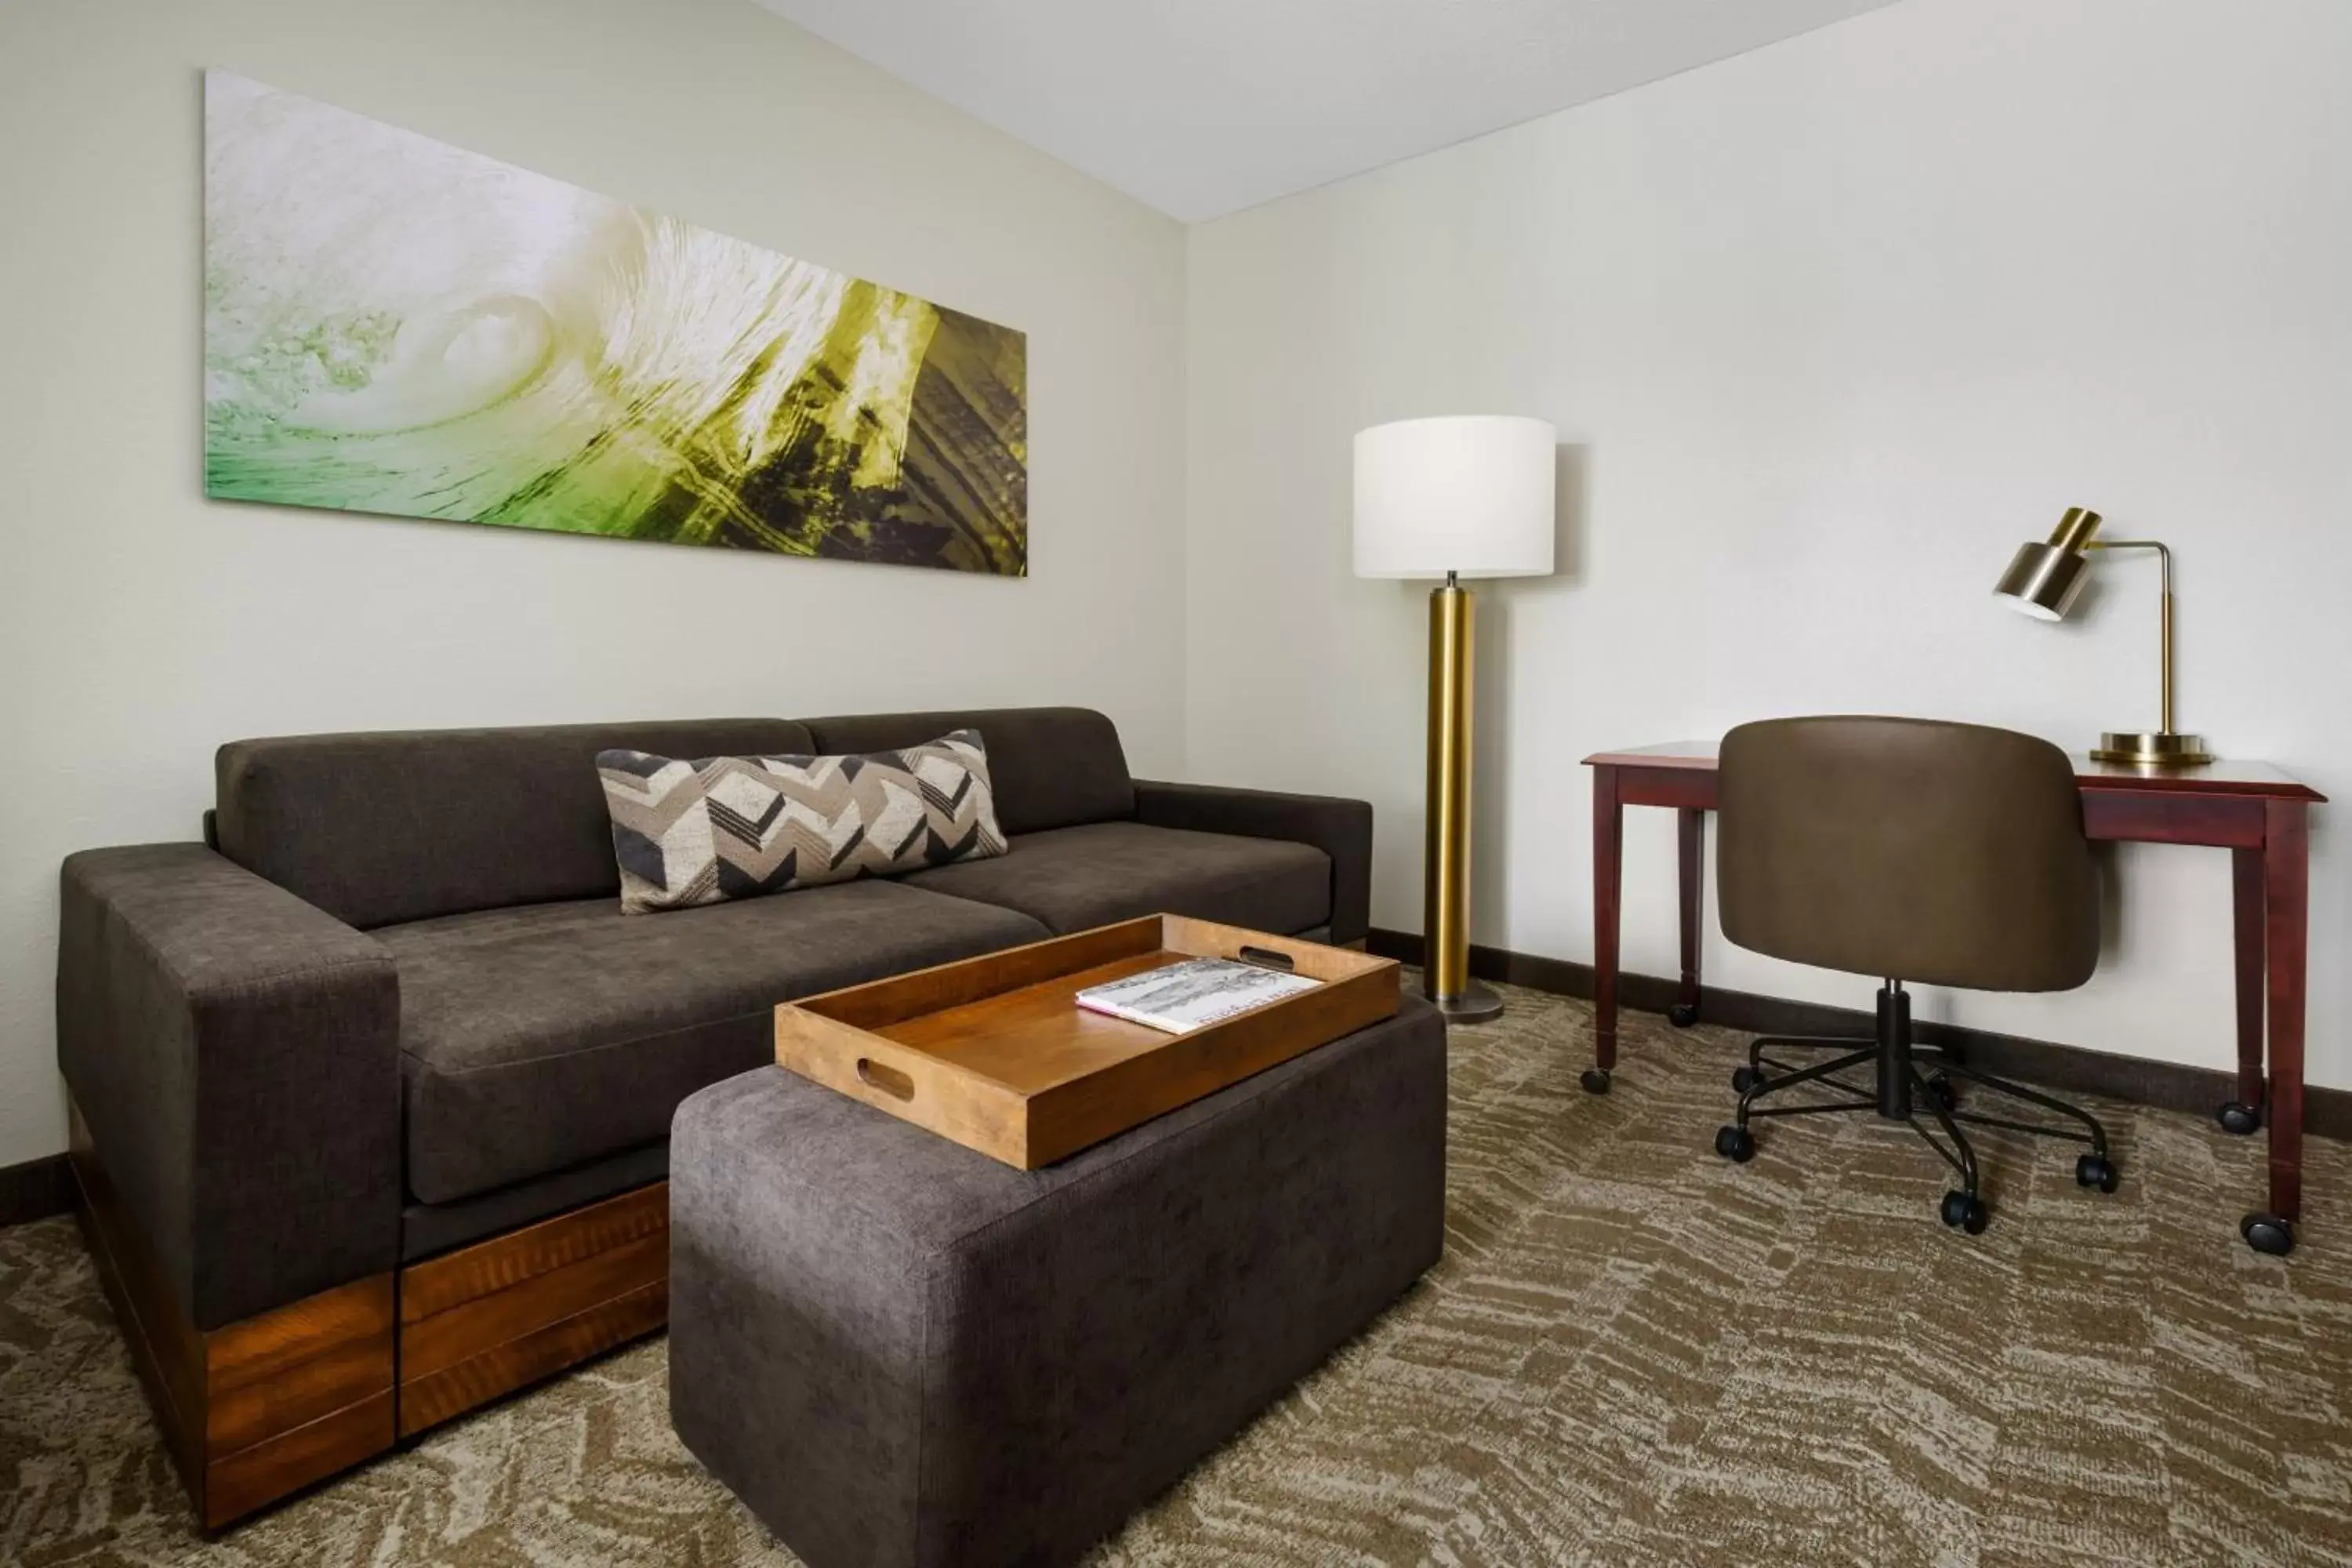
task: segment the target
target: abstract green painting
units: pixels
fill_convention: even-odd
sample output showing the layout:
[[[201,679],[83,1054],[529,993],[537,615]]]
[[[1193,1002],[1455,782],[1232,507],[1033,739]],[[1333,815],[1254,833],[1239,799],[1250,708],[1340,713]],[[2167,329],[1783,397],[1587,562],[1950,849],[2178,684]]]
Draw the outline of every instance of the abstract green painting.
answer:
[[[1027,563],[1025,336],[1021,332],[216,70],[205,75],[205,466],[209,496],[634,539],[1024,575]]]

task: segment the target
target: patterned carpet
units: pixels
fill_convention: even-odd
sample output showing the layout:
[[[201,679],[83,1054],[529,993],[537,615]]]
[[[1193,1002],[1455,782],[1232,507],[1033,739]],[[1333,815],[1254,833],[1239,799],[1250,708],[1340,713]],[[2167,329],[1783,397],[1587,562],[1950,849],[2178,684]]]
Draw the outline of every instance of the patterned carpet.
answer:
[[[2287,1564],[2352,1563],[2352,1247],[2329,1222],[2352,1209],[2352,1148],[2313,1146],[2305,1249],[2285,1264],[2248,1252],[2233,1226],[2260,1186],[2260,1148],[2189,1117],[2110,1108],[2125,1183],[2112,1198],[2076,1189],[2069,1153],[2017,1141],[1990,1145],[1993,1227],[1970,1240],[1936,1222],[1942,1170],[1911,1135],[1861,1117],[1767,1126],[1754,1163],[1734,1168],[1710,1152],[1738,1040],[1636,1016],[1616,1093],[1592,1100],[1575,1087],[1590,1038],[1584,1005],[1516,992],[1505,1021],[1454,1036],[1449,1254],[1395,1310],[1097,1552],[1097,1568],[1189,1564]],[[683,1451],[667,1426],[664,1342],[644,1343],[451,1427],[209,1543],[198,1539],[69,1219],[0,1231],[0,1562],[14,1564],[698,1564],[793,1563]]]

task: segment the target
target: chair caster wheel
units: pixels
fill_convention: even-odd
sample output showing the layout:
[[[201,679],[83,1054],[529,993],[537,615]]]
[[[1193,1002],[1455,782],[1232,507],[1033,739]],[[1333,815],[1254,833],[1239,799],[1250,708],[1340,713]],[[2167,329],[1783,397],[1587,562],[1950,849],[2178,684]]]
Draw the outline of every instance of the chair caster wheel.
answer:
[[[2295,1244],[2292,1223],[2267,1213],[2248,1214],[2241,1222],[2241,1230],[2243,1240],[2255,1251],[2272,1256],[2284,1257],[2292,1252]]]
[[[1757,1149],[1752,1133],[1746,1127],[1726,1126],[1718,1130],[1715,1143],[1716,1151],[1719,1155],[1735,1163],[1745,1163],[1752,1159]]]
[[[1697,1021],[1698,1010],[1695,1004],[1678,1003],[1669,1006],[1667,1016],[1671,1024],[1677,1027],[1688,1028]]]
[[[2112,1194],[2117,1190],[2119,1176],[2116,1165],[2105,1154],[2094,1152],[2079,1156],[2074,1175],[2079,1185],[2087,1188],[2096,1186],[2102,1193]]]
[[[1958,1105],[1957,1089],[1948,1076],[1937,1071],[1927,1079],[1927,1085],[1929,1093],[1947,1114],[1956,1110]]]
[[[2249,1136],[2259,1131],[2262,1125],[2262,1118],[2259,1110],[2242,1102],[2233,1100],[2221,1105],[2216,1112],[2217,1122],[2223,1131],[2236,1136]]]
[[[1754,1067],[1744,1065],[1735,1069],[1731,1081],[1734,1090],[1744,1097],[1756,1086],[1765,1081],[1764,1075]]]
[[[1975,1195],[1958,1190],[1947,1191],[1941,1202],[1940,1217],[1947,1226],[1960,1229],[1972,1236],[1981,1234],[1988,1226],[1990,1215],[1988,1207]]]
[[[1584,1070],[1580,1076],[1580,1081],[1582,1088],[1588,1093],[1605,1096],[1611,1089],[1612,1076],[1608,1070],[1594,1068]]]

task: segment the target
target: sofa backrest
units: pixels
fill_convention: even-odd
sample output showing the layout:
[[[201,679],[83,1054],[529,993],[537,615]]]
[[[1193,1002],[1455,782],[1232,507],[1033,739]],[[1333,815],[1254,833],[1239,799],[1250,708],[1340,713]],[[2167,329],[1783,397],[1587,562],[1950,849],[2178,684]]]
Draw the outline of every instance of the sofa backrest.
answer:
[[[835,717],[804,720],[820,752],[836,754],[893,750],[920,743],[961,728],[978,729],[985,747],[999,824],[1008,835],[1134,816],[1135,791],[1116,728],[1106,714],[1078,708],[1031,708]]]
[[[440,915],[532,902],[618,895],[618,879],[607,811],[593,758],[605,748],[629,748],[673,757],[803,753],[816,748],[807,726],[774,719],[719,719],[524,728],[360,733],[238,741],[216,753],[216,839],[222,854],[351,924],[365,929]]]

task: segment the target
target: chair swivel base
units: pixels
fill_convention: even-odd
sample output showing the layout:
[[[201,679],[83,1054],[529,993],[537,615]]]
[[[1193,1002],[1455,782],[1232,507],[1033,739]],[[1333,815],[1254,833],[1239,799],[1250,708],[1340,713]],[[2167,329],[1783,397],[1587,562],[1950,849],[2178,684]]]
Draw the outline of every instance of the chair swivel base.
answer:
[[[2096,1119],[2066,1102],[1967,1067],[1937,1047],[1913,1047],[1910,1038],[1908,996],[1892,981],[1880,994],[1877,1037],[1762,1037],[1751,1043],[1748,1063],[1734,1071],[1732,1087],[1741,1095],[1735,1121],[1716,1135],[1717,1153],[1738,1163],[1752,1160],[1757,1147],[1750,1121],[1775,1116],[1864,1111],[1909,1125],[1953,1168],[1960,1184],[1944,1194],[1938,1211],[1945,1225],[1974,1236],[1986,1230],[1991,1213],[1981,1197],[1976,1152],[1961,1127],[1966,1124],[2087,1143],[2090,1150],[2076,1159],[2077,1184],[2112,1194],[2120,1183],[2103,1128]],[[1960,1110],[1956,1079],[2064,1118],[2074,1125],[2053,1126]],[[2292,1245],[2291,1230],[2263,1228],[2257,1241],[2257,1223],[2271,1216],[2248,1216],[2246,1239],[2259,1249],[2283,1251]],[[1837,1100],[1765,1105],[1761,1102],[1808,1085],[1844,1096]],[[1797,1051],[1840,1053],[1799,1068],[1780,1058]],[[1841,1075],[1866,1066],[1874,1069],[1874,1081],[1865,1086]],[[2284,1234],[2284,1247],[2264,1245]]]

